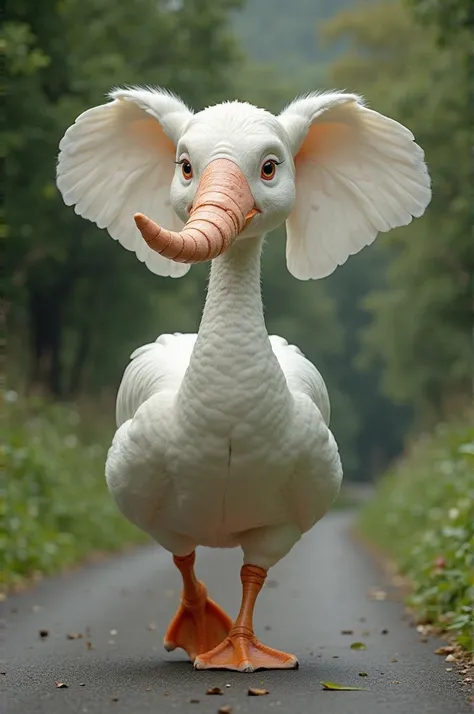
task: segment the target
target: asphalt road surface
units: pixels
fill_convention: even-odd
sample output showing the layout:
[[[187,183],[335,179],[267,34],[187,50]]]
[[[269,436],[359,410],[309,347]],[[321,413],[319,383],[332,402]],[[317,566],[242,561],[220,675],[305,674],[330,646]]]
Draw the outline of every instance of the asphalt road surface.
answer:
[[[403,607],[370,560],[348,534],[350,514],[336,512],[327,517],[271,572],[256,609],[256,632],[267,644],[293,652],[300,658],[300,670],[243,674],[214,671],[195,672],[182,653],[165,653],[161,643],[167,625],[178,604],[180,580],[168,554],[155,546],[93,564],[68,574],[46,580],[32,590],[3,602],[3,645],[1,658],[2,714],[168,714],[216,714],[222,706],[233,714],[275,712],[293,714],[464,714],[471,710],[457,670],[433,653],[438,641],[421,642],[419,633],[403,619]],[[207,583],[211,596],[234,616],[240,602],[240,551],[198,551],[198,575]],[[366,687],[369,691],[323,691],[321,681]],[[375,600],[367,594],[374,586],[388,593],[386,600]],[[267,688],[269,695],[248,696],[248,687]],[[366,650],[352,650],[350,644],[359,641],[366,642]],[[208,687],[220,687],[223,695],[206,695]],[[67,634],[83,633],[82,638],[67,639]],[[56,682],[67,683],[67,688],[56,688]],[[39,630],[46,630],[49,634],[41,639]]]

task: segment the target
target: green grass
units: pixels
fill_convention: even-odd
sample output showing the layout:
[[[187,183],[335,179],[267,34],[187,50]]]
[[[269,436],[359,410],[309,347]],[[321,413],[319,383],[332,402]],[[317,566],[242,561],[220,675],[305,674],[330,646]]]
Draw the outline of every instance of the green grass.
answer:
[[[439,425],[433,434],[420,438],[403,460],[379,482],[375,498],[363,510],[360,523],[362,532],[394,558],[402,572],[408,576],[413,586],[408,603],[413,609],[421,622],[429,623],[453,633],[461,645],[469,650],[473,650],[474,613],[474,427],[468,423]]]
[[[128,522],[119,512],[107,490],[104,474],[106,453],[113,433],[113,424],[107,427],[95,426],[90,419],[81,419],[80,413],[72,406],[46,404],[39,400],[8,400],[8,392],[4,407],[6,431],[2,454],[3,475],[0,496],[0,559],[2,563],[1,583],[8,588],[37,573],[47,574],[78,562],[93,551],[112,551],[132,543],[141,542],[147,538]]]

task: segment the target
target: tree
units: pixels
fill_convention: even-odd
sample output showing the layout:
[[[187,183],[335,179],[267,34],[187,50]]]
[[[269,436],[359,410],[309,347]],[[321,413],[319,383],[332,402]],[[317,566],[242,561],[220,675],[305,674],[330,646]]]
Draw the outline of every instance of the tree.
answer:
[[[392,399],[412,405],[420,421],[438,417],[469,396],[472,365],[472,284],[474,272],[469,189],[471,140],[469,118],[467,39],[463,37],[441,49],[437,44],[435,30],[416,23],[409,9],[399,2],[387,2],[377,5],[366,5],[342,14],[328,24],[327,33],[333,38],[350,37],[350,52],[334,64],[333,75],[336,84],[364,93],[372,106],[409,126],[424,149],[433,183],[433,200],[425,216],[407,228],[379,237],[376,250],[382,251],[386,284],[371,292],[365,303],[372,320],[363,337],[362,362],[373,367],[383,361],[383,388]]]
[[[240,60],[238,45],[228,26],[229,12],[239,6],[239,0],[163,0],[120,3],[109,0],[49,0],[39,3],[17,0],[8,3],[3,31],[6,59],[7,99],[5,109],[7,249],[9,276],[6,294],[10,328],[10,353],[22,355],[21,368],[30,370],[30,381],[57,396],[77,392],[91,362],[95,362],[94,379],[117,380],[131,346],[146,332],[153,339],[159,330],[160,315],[169,293],[174,294],[174,309],[181,312],[184,329],[190,322],[187,312],[197,318],[192,282],[181,288],[163,280],[158,284],[147,271],[98,230],[63,205],[55,184],[55,164],[60,137],[79,113],[104,101],[106,92],[115,85],[139,83],[171,87],[198,108],[225,96],[230,69]],[[194,280],[202,279],[202,273],[194,270]]]

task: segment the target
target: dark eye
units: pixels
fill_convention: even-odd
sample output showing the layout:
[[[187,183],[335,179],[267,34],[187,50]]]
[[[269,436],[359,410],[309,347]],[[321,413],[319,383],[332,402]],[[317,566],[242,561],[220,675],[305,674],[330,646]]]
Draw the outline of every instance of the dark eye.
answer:
[[[268,181],[273,179],[275,175],[276,171],[277,162],[274,160],[268,160],[262,165],[261,172],[261,178]]]
[[[183,176],[185,179],[190,180],[193,176],[193,172],[192,167],[189,161],[185,160],[184,159],[181,163]]]

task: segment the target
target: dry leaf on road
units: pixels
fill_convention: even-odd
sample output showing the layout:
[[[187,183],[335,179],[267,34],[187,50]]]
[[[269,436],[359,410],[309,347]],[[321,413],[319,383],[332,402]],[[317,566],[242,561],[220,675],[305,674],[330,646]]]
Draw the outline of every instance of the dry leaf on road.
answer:
[[[211,687],[207,689],[206,694],[209,695],[221,695],[223,694],[222,690],[218,687]]]
[[[365,689],[365,688],[347,685],[340,685],[336,683],[330,682],[320,682],[324,690],[337,691],[369,691]]]

